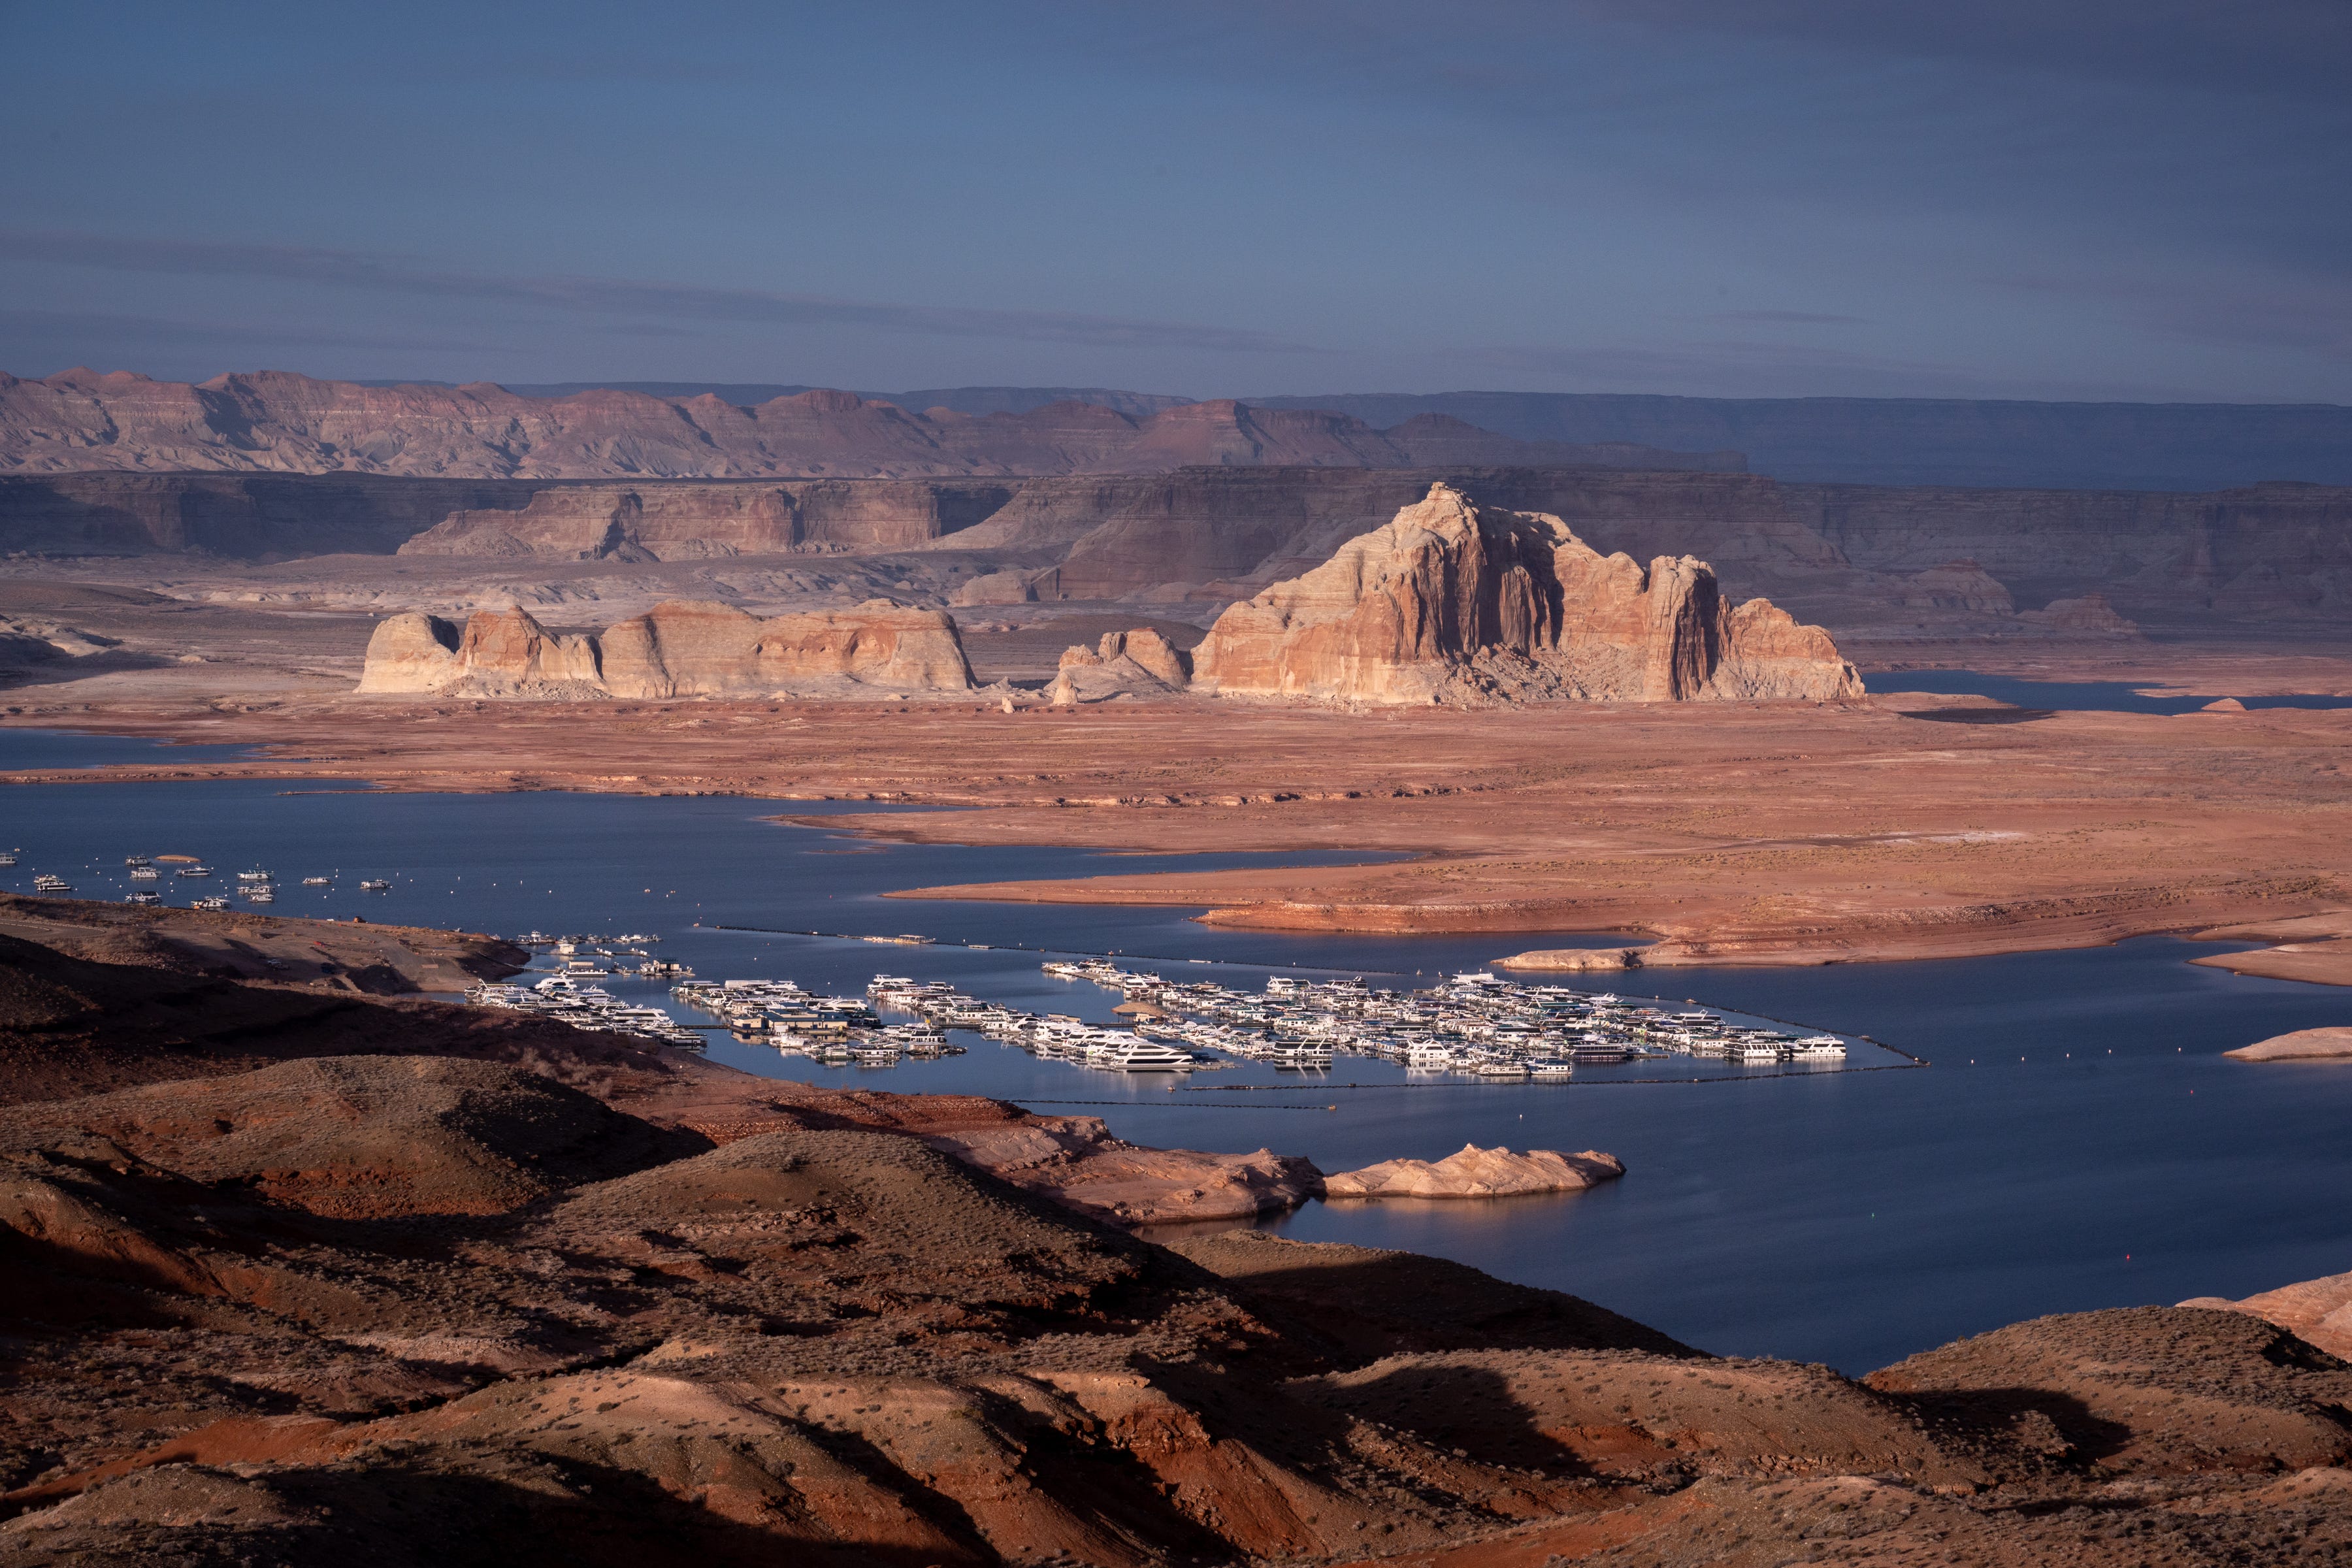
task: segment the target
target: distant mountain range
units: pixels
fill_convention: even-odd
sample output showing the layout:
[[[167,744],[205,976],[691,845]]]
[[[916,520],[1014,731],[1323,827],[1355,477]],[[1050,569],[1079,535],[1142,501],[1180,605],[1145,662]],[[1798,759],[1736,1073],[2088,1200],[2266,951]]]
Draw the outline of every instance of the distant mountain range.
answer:
[[[1263,410],[1228,400],[1133,410],[1078,399],[974,414],[935,404],[919,410],[835,389],[808,389],[745,405],[710,392],[672,396],[608,387],[544,397],[488,384],[370,385],[276,372],[226,375],[195,385],[77,369],[37,382],[0,374],[0,471],[31,475],[83,471],[348,473],[465,479],[582,479],[942,478],[1156,472],[1185,466],[1396,468],[1469,464],[1739,470],[1738,453],[1676,454],[1624,444],[1580,445],[1517,440],[1436,414],[1412,416],[1383,431],[1349,416],[1303,409]]]
[[[2352,405],[2321,405],[2077,403],[2001,400],[1860,398],[1727,399],[1633,395],[1463,391],[1433,394],[1335,394],[1244,397],[1252,408],[1330,411],[1385,427],[1433,413],[1528,442],[1637,446],[1688,452],[1740,451],[1750,470],[1790,480],[1832,483],[2191,491],[2231,488],[2268,480],[2352,484]],[[860,394],[913,410],[943,407],[971,415],[1034,410],[1057,401],[1084,401],[1137,415],[1160,412],[1192,401],[1168,395],[1102,388],[976,386]],[[812,390],[808,387],[646,382],[616,385],[671,398],[712,393],[731,402],[749,403]],[[509,388],[551,397],[589,390],[588,383]]]
[[[1547,393],[1339,394],[1211,402],[1114,388],[986,386],[848,393],[801,384],[676,382],[514,384],[316,381],[278,372],[220,377],[196,385],[75,371],[36,383],[0,375],[0,473],[89,470],[358,472],[477,478],[975,477],[1153,470],[1189,464],[1395,467],[1512,464],[1751,470],[1798,482],[2200,491],[2277,480],[2352,485],[2352,405],[2155,404],[1855,398],[1737,399]]]

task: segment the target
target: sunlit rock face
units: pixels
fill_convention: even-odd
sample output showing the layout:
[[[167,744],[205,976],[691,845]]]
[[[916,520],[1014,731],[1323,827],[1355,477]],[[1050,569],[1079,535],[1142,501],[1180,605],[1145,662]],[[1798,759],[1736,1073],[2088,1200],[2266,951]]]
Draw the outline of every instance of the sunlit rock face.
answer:
[[[476,612],[461,631],[447,621],[414,612],[387,618],[371,638],[360,691],[563,699],[618,698],[649,700],[756,695],[855,696],[864,692],[961,691],[974,685],[955,623],[945,614],[875,599],[847,610],[793,614],[764,620],[721,603],[671,600],[596,634],[558,635],[521,609]]]
[[[1485,702],[1549,699],[1661,701],[1751,699],[1828,699],[1860,695],[1863,685],[1823,629],[1801,625],[1763,599],[1727,605],[1707,563],[1688,556],[1659,556],[1644,568],[1622,553],[1601,556],[1551,515],[1485,508],[1442,482],[1381,528],[1347,542],[1328,562],[1225,611],[1193,656],[1197,688],[1228,696],[1298,697],[1378,703]]]

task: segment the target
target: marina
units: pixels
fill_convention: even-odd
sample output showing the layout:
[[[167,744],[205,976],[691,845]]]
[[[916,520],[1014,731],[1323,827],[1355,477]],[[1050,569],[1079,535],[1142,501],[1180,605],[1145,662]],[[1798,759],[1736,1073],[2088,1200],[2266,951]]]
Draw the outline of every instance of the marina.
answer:
[[[2151,936],[2111,946],[1951,962],[1661,970],[1610,979],[1623,999],[1669,1015],[1699,1011],[1789,1037],[1791,1053],[1771,1064],[1681,1053],[1570,1065],[1569,1077],[1491,1078],[1340,1049],[1322,1072],[1233,1054],[1216,1069],[1118,1072],[946,1030],[964,1054],[898,1055],[895,1071],[750,1042],[670,994],[686,977],[792,979],[808,994],[865,1000],[876,969],[1030,1015],[1064,1016],[1143,1040],[1121,988],[1043,973],[1046,958],[1218,985],[1264,1003],[1273,976],[1423,993],[1524,946],[1622,945],[1622,934],[1402,937],[1247,931],[1198,924],[1185,909],[909,901],[883,896],[899,887],[1146,868],[1266,864],[1286,856],[1111,857],[1081,850],[881,843],[773,821],[778,803],[717,796],[293,793],[273,780],[20,785],[13,837],[28,840],[0,888],[24,894],[35,871],[61,874],[93,900],[125,897],[127,851],[203,852],[199,866],[286,868],[275,907],[252,911],[500,932],[587,932],[570,956],[614,972],[580,983],[693,1026],[712,1062],[823,1085],[988,1096],[1053,1113],[1100,1116],[1117,1136],[1149,1145],[1304,1154],[1328,1172],[1478,1145],[1613,1151],[1630,1174],[1592,1192],[1475,1207],[1410,1201],[1307,1207],[1276,1224],[1286,1236],[1422,1251],[1603,1301],[1709,1348],[1872,1368],[1930,1343],[2043,1312],[2246,1292],[2342,1270],[2347,1231],[2332,1205],[2276,1201],[2351,1184],[2352,1080],[2325,1067],[2248,1067],[2219,1053],[2268,1035],[2340,1022],[2341,993],[2188,965],[2225,945]],[[1799,1058],[1792,1045],[1818,1033],[1846,1042],[1843,1062]],[[524,988],[556,973],[555,936],[543,936]],[[933,936],[879,954],[862,933]],[[341,866],[333,888],[299,888],[295,875]],[[91,760],[142,744],[80,737]],[[792,802],[796,817],[877,807]],[[637,973],[653,953],[695,976]],[[921,1021],[876,1005],[885,1024]],[[393,885],[362,896],[360,875]]]

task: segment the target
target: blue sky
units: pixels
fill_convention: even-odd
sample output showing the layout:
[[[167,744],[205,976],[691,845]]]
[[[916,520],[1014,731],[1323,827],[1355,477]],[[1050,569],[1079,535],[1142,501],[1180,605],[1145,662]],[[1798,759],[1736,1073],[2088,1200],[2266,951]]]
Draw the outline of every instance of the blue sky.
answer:
[[[360,378],[796,382],[880,388],[985,384],[1109,384],[1198,395],[1444,389],[2352,402],[2352,7],[2332,0],[2226,7],[2161,1],[1911,5],[1850,0],[1569,0],[1545,5],[1244,4],[100,5],[0,0],[0,370],[41,375],[79,363],[184,379],[262,366]]]

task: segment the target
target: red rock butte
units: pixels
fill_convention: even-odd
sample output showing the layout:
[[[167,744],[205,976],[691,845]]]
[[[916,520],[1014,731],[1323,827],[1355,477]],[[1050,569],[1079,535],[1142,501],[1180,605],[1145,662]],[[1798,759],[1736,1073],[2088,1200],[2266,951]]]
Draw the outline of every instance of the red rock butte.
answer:
[[[1376,703],[1477,703],[1534,699],[1675,700],[1749,699],[1838,699],[1862,696],[1863,683],[1823,629],[1801,625],[1764,599],[1727,605],[1708,565],[1689,556],[1658,556],[1645,569],[1625,554],[1600,555],[1553,515],[1484,508],[1443,482],[1382,528],[1348,542],[1329,562],[1226,610],[1194,655],[1199,687],[1226,696],[1310,697]]]

